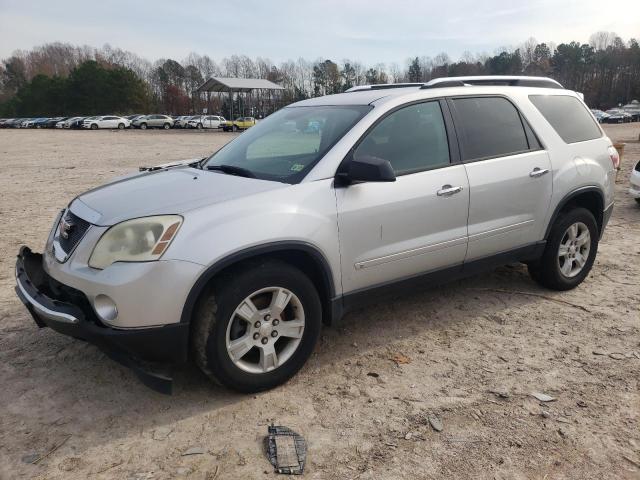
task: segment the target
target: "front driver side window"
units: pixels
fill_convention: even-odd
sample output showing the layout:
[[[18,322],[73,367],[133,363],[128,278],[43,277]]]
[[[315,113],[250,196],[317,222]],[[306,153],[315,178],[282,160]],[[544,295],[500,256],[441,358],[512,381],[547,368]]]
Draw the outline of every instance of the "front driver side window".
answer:
[[[432,101],[412,105],[402,108],[390,114],[377,124],[366,136],[356,149],[353,157],[368,156],[379,157],[390,162],[397,176],[432,169],[450,164],[447,135],[442,112],[438,101]]]

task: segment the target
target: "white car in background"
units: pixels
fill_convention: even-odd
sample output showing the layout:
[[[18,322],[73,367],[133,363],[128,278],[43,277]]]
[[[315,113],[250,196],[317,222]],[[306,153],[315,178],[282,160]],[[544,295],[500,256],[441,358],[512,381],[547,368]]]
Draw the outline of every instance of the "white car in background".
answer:
[[[207,115],[203,115],[201,116],[195,116],[190,118],[187,125],[189,128],[206,129],[217,129],[222,128],[223,123],[227,121],[223,116]]]
[[[636,202],[640,205],[640,160],[635,166],[631,173],[630,182],[629,194],[634,198]]]
[[[188,126],[188,121],[193,117],[191,116],[179,116],[175,118],[174,128],[187,128]]]
[[[85,119],[82,126],[86,129],[93,129],[91,130],[100,129],[124,129],[130,127],[131,123],[128,119],[122,117],[116,116],[99,116],[92,119]]]

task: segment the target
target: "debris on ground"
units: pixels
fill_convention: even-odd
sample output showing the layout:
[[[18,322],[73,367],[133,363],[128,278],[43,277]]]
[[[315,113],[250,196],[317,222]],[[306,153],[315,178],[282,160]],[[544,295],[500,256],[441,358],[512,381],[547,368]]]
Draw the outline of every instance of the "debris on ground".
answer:
[[[551,396],[544,393],[536,392],[532,392],[531,395],[541,402],[549,402],[557,400],[555,399],[557,398]]]
[[[368,376],[375,378],[378,378],[379,376],[379,374],[375,372],[368,372],[367,375]]]
[[[182,456],[198,455],[206,453],[205,452],[205,450],[201,447],[197,446],[193,446],[184,451],[181,455]]]
[[[274,466],[276,473],[286,474],[301,475],[304,469],[307,449],[305,440],[302,436],[286,427],[272,425],[268,427],[268,435],[266,438],[267,455],[271,464]]]
[[[391,359],[393,361],[398,365],[403,364],[407,364],[411,363],[411,359],[405,355],[401,353],[397,353],[392,356]]]
[[[492,389],[494,390],[489,390],[489,393],[492,393],[498,397],[503,399],[507,399],[511,396],[509,394],[506,390],[500,389]]]
[[[443,424],[440,418],[433,414],[430,414],[428,418],[430,424],[433,429],[437,432],[441,432],[443,429]]]

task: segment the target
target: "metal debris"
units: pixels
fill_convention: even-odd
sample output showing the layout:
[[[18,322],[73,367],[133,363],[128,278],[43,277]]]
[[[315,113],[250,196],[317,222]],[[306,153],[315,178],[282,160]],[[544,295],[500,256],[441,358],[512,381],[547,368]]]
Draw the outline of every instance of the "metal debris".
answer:
[[[302,436],[286,427],[280,426],[275,426],[272,424],[268,429],[268,435],[266,438],[267,455],[271,464],[275,467],[275,473],[301,475],[304,469],[307,449],[305,440]]]

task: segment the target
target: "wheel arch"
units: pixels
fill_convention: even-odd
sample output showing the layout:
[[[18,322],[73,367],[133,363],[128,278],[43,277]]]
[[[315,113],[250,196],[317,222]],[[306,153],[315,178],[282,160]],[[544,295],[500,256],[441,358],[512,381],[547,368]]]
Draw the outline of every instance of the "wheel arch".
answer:
[[[602,234],[605,220],[604,215],[605,206],[604,203],[604,193],[600,187],[594,186],[588,186],[576,189],[565,196],[557,205],[548,223],[544,238],[548,239],[553,225],[561,213],[573,207],[583,207],[590,211],[595,217],[599,233]]]
[[[308,243],[300,241],[281,241],[247,248],[234,253],[218,261],[206,269],[195,282],[187,296],[182,312],[180,323],[191,323],[197,302],[212,280],[224,272],[244,263],[261,259],[277,259],[297,267],[310,278],[318,290],[321,300],[323,312],[323,323],[330,324],[334,315],[335,305],[335,287],[329,263],[323,253],[314,246]]]

